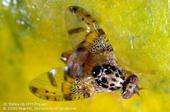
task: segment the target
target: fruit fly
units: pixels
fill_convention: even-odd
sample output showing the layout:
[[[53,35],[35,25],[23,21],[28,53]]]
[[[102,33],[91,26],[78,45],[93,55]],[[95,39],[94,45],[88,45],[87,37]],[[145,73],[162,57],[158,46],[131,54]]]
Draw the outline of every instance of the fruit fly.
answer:
[[[105,33],[102,28],[99,27],[95,19],[84,9],[78,6],[70,6],[66,11],[66,27],[68,31],[68,35],[72,45],[73,49],[70,50],[61,54],[61,59],[66,65],[63,72],[64,74],[64,80],[62,81],[58,79],[58,76],[62,71],[58,73],[55,72],[59,70],[54,69],[48,72],[43,74],[31,81],[30,85],[29,87],[32,93],[40,98],[48,100],[60,101],[65,100],[76,100],[80,99],[89,98],[100,92],[113,92],[121,89],[122,93],[122,97],[125,99],[130,98],[136,93],[138,94],[139,89],[138,84],[138,77],[130,72],[122,69],[118,64],[112,47],[107,38]]]

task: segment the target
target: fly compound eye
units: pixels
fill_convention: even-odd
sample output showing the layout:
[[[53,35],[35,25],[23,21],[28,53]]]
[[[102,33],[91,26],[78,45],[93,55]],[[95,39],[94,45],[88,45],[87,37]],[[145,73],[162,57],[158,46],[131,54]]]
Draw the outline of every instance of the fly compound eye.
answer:
[[[100,66],[96,66],[92,69],[92,73],[93,77],[97,77],[102,71],[102,67]]]
[[[136,75],[132,75],[128,77],[123,85],[122,92],[123,99],[124,97],[126,99],[131,97],[135,94],[139,94],[139,90],[142,88],[139,88],[138,83],[138,77]]]

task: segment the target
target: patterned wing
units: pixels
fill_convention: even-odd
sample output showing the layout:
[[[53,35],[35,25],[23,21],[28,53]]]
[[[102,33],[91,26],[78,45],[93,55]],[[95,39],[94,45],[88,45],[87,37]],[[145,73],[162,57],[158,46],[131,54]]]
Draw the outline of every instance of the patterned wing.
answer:
[[[65,15],[65,23],[66,29],[68,33],[69,40],[74,50],[75,49],[76,49],[79,43],[83,41],[85,37],[86,33],[87,35],[87,30],[85,25],[82,21],[81,18],[77,17],[74,13],[74,12],[71,11],[71,7],[70,7],[66,10]]]
[[[63,75],[59,75],[61,72],[61,70],[57,69],[53,69],[48,72],[42,74],[37,77],[30,82],[29,88],[32,93],[38,97],[42,99],[59,101],[64,100],[64,99],[63,95],[61,91],[62,82],[63,78],[61,76]]]
[[[40,75],[31,81],[29,87],[30,91],[36,96],[42,99],[53,101],[57,101],[74,100],[82,99],[86,98],[91,97],[91,94],[89,92],[89,88],[90,86],[86,83],[80,80],[77,80],[72,78],[68,76],[67,75],[67,79],[63,79],[62,75],[58,75],[61,74],[61,70],[60,72],[59,69],[52,69],[50,71]],[[57,70],[57,74],[56,72]]]
[[[106,36],[104,32],[97,24],[96,20],[84,9],[80,7],[76,6],[71,6],[67,9],[66,14],[66,19],[65,17],[67,31],[68,31],[69,38],[73,46],[73,48],[81,47],[85,47],[89,49],[90,52],[95,53],[103,52],[107,51],[111,52],[113,50],[111,44],[110,45],[107,38],[106,40]]]

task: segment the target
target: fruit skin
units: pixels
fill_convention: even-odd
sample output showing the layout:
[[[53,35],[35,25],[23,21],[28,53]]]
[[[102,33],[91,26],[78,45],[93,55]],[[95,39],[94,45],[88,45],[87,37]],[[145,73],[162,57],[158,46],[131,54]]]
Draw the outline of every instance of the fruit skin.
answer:
[[[58,58],[61,52],[70,47],[69,44],[64,24],[64,12],[65,8],[71,5],[77,5],[82,7],[91,12],[101,26],[105,31],[115,51],[116,56],[118,59],[118,63],[123,67],[139,74],[140,84],[144,88],[141,92],[141,95],[126,101],[120,101],[123,103],[123,107],[121,107],[121,102],[115,99],[119,96],[110,95],[106,94],[98,95],[91,101],[89,108],[84,108],[87,103],[85,100],[77,103],[69,104],[70,105],[77,108],[77,111],[103,111],[107,109],[110,112],[125,109],[123,110],[134,112],[140,111],[144,112],[153,111],[157,112],[170,110],[169,104],[170,94],[170,82],[169,77],[170,71],[169,67],[170,63],[169,53],[170,49],[170,40],[169,36],[170,26],[169,21],[170,21],[168,1],[149,1],[145,0],[135,1],[118,1],[114,0],[108,1],[97,0],[97,1],[88,0],[76,1],[78,0],[66,1],[48,1],[44,2],[40,0],[29,0],[24,2],[19,2],[15,5],[8,6],[0,5],[0,66],[1,80],[0,85],[2,86],[0,89],[2,102],[13,101],[38,101],[34,99],[26,88],[31,79],[37,74],[47,71],[53,67],[64,66]],[[67,106],[65,103],[57,103],[60,106]],[[51,105],[56,105],[56,103],[48,103]],[[26,22],[23,24],[22,19]],[[99,107],[98,105],[104,105]]]

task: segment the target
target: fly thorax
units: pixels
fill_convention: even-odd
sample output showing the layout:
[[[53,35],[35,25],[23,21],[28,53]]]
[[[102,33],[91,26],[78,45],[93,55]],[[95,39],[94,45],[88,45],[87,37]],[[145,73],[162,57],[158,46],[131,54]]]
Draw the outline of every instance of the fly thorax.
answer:
[[[108,64],[104,64],[102,65],[98,65],[93,68],[92,73],[93,76],[98,86],[102,87],[103,89],[107,89],[113,91],[118,89],[121,88],[124,82],[124,76],[122,72],[119,67],[112,65]]]

